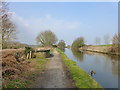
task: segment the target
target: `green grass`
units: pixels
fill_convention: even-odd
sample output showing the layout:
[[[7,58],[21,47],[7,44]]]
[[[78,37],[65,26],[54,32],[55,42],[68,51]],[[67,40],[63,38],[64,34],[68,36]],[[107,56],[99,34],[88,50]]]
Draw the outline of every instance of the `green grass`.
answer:
[[[15,80],[8,81],[10,82],[8,84],[3,86],[3,88],[24,88],[29,84],[31,83],[27,81],[23,81],[19,79],[15,79]]]
[[[50,54],[53,54],[53,49],[54,48],[50,49]]]
[[[75,82],[76,87],[79,88],[102,88],[93,78],[84,71],[78,66],[77,67],[76,62],[73,61],[68,58],[61,50],[57,49],[56,49],[60,54],[62,58],[65,65],[68,69],[69,70],[72,77]]]
[[[39,70],[37,71],[42,71],[45,65],[48,60],[49,59],[43,58],[33,58],[35,59],[30,59],[28,60],[32,61],[36,63],[36,66],[33,67],[37,70],[35,71]]]
[[[34,82],[37,78],[38,76],[39,78],[41,71],[42,73],[45,67],[45,65],[48,60],[49,59],[38,57],[33,59],[29,59],[26,61],[30,61],[35,64],[33,65],[35,66],[30,67],[34,69],[35,70],[31,71],[24,72],[21,74],[22,78],[15,79],[7,82],[7,84],[2,87],[5,88],[26,88],[30,85],[34,83]],[[26,77],[28,78],[25,78]]]
[[[109,46],[112,46],[112,44],[107,44],[109,45],[94,45],[97,46],[107,46],[105,47]]]
[[[43,53],[33,53],[33,55],[35,55],[37,59],[41,59],[45,58],[45,54]]]

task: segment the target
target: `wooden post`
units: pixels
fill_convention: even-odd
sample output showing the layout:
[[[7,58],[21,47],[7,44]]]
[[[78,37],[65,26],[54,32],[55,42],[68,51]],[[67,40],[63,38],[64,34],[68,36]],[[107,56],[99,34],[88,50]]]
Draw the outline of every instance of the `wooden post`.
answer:
[[[30,59],[32,55],[31,54],[32,52],[30,50],[30,57],[29,57]]]
[[[29,59],[29,52],[27,55],[27,59]]]

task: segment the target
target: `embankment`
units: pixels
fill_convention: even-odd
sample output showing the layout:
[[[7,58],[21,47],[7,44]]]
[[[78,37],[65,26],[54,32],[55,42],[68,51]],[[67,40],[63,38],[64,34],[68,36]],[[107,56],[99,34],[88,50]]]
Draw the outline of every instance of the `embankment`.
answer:
[[[70,73],[70,74],[72,78],[75,82],[76,87],[79,88],[102,88],[91,76],[84,71],[78,66],[75,64],[77,63],[73,61],[68,58],[61,50],[57,49],[57,50],[60,54],[61,58],[62,58],[65,65]]]
[[[118,47],[106,46],[84,46],[80,48],[79,49],[79,50],[86,51],[96,52],[100,53],[109,54],[116,55],[120,55],[120,52],[118,51],[120,51]]]

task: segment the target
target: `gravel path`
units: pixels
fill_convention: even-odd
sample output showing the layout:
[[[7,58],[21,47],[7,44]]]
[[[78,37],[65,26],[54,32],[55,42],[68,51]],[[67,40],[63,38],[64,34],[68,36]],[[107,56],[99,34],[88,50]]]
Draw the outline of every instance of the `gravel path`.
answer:
[[[46,63],[46,68],[44,72],[40,78],[38,81],[37,79],[37,81],[33,88],[72,88],[73,86],[72,82],[73,83],[69,76],[68,74],[67,76],[67,70],[66,72],[65,66],[64,66],[60,56],[58,52],[54,49],[53,54],[54,56],[50,58],[47,64]]]

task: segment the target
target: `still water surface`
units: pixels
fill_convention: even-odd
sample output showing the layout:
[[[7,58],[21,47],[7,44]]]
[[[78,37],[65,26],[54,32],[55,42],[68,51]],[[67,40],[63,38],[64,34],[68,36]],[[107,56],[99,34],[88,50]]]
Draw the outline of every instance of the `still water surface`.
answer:
[[[120,59],[120,58],[114,55],[109,55],[97,53],[89,52],[77,52],[73,50],[69,49],[65,49],[65,53],[67,56],[67,57],[76,62],[78,66],[79,66],[88,73],[90,73],[91,70],[95,70],[96,72],[96,73],[93,77],[102,87],[107,88],[118,88],[118,77],[120,80],[120,75],[118,75],[118,63],[120,63],[120,60],[117,59]]]

